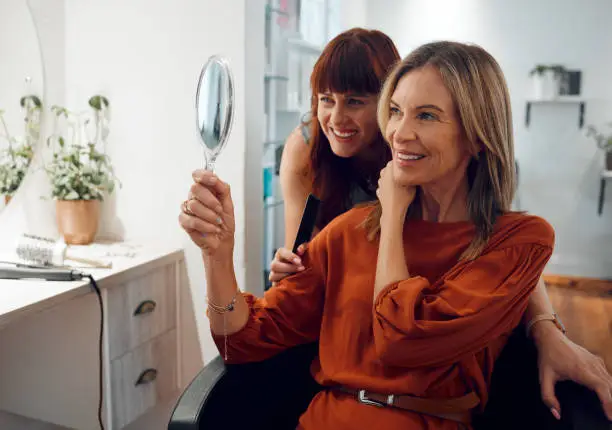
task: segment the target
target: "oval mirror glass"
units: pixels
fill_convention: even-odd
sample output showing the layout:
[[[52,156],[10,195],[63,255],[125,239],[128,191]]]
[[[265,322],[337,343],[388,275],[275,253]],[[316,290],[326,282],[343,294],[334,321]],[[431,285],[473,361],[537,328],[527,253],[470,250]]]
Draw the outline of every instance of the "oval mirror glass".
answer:
[[[222,56],[211,56],[201,70],[198,82],[196,96],[196,122],[198,135],[204,149],[206,160],[206,168],[214,171],[214,165],[219,154],[225,146],[232,125],[234,104],[234,93],[233,78],[228,63]]]
[[[41,136],[41,130],[43,82],[43,68],[38,36],[27,0],[1,0],[0,5],[0,57],[2,64],[0,68],[0,211],[6,206],[19,188],[27,171]]]

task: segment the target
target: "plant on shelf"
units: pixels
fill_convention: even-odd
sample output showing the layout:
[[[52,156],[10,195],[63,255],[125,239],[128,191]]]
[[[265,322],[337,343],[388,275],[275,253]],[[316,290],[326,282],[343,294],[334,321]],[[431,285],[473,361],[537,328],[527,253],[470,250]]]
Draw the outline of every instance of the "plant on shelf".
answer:
[[[42,104],[40,98],[35,95],[28,95],[21,98],[20,104],[25,113],[25,118],[24,122],[25,126],[23,138],[14,137],[10,133],[4,117],[4,111],[0,109],[0,124],[2,128],[0,135],[8,143],[7,147],[0,151],[0,193],[4,196],[5,204],[7,204],[19,187],[25,176],[34,154],[34,147],[39,138]]]
[[[529,72],[529,76],[535,76],[533,75],[542,76],[548,71],[551,71],[555,77],[560,78],[568,71],[564,66],[560,65],[548,65],[538,64]]]
[[[552,71],[556,79],[561,80],[566,73],[567,73],[567,69],[563,66],[561,65],[556,64],[548,66],[548,69]]]
[[[529,76],[532,76],[537,75],[541,76],[548,70],[548,66],[544,65],[538,64],[530,71]]]
[[[533,81],[533,99],[555,99],[560,93],[561,83],[567,71],[564,66],[556,64],[549,65],[541,64],[537,64],[534,68],[530,70],[529,75]]]
[[[588,125],[586,133],[587,137],[592,137],[595,141],[598,148],[604,151],[605,155],[605,165],[606,169],[612,171],[612,121],[606,125],[611,129],[609,133],[605,133],[600,131],[593,125]]]
[[[93,112],[93,124],[95,131],[92,136],[88,131],[92,119],[85,116],[88,112],[76,114],[61,106],[53,106],[51,110],[54,116],[54,132],[47,140],[47,144],[52,150],[52,160],[44,167],[51,181],[51,193],[56,202],[56,211],[59,231],[64,237],[65,242],[71,244],[87,244],[92,242],[98,229],[100,202],[114,191],[117,180],[113,170],[111,160],[105,152],[105,144],[109,129],[109,102],[104,96],[96,95],[89,99],[89,105]],[[61,119],[67,120],[70,139],[68,143],[60,130],[59,124]]]

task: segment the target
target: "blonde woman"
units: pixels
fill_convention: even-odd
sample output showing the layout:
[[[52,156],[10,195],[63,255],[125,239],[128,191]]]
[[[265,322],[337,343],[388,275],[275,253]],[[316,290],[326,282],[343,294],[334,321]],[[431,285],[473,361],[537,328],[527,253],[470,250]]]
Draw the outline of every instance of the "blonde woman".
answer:
[[[511,331],[518,325],[553,249],[554,232],[544,219],[510,212],[515,178],[510,104],[504,77],[495,60],[480,47],[448,42],[420,46],[397,66],[385,84],[379,103],[379,124],[394,156],[380,176],[376,204],[351,210],[333,220],[312,240],[303,258],[304,270],[282,280],[261,299],[239,291],[233,268],[234,222],[232,201],[228,185],[209,172],[196,171],[191,192],[180,216],[181,224],[201,250],[206,271],[211,329],[218,347],[228,363],[262,360],[294,345],[318,341],[320,351],[311,368],[314,376],[326,389],[317,394],[300,420],[300,429],[455,429],[469,427],[471,413],[485,406],[493,364]]]
[[[373,131],[378,129],[376,122],[376,103],[380,89],[389,69],[400,60],[396,47],[387,35],[379,31],[354,28],[338,35],[326,46],[316,64],[311,75],[312,99],[312,120],[299,128],[287,138],[280,167],[280,178],[285,206],[285,247],[278,249],[270,268],[270,280],[276,282],[303,269],[301,257],[307,245],[300,246],[296,255],[290,251],[299,226],[304,204],[309,193],[313,193],[322,199],[317,228],[321,229],[337,216],[361,202],[375,199],[376,180],[381,170],[391,158],[391,153],[381,134]],[[612,419],[611,378],[600,359],[571,341],[564,334],[547,294],[542,278],[531,296],[520,330],[526,330],[538,349],[542,399],[555,416],[559,416],[560,406],[555,394],[556,381],[567,379],[583,384],[597,392],[609,418]],[[349,139],[337,138],[336,130],[355,132]]]

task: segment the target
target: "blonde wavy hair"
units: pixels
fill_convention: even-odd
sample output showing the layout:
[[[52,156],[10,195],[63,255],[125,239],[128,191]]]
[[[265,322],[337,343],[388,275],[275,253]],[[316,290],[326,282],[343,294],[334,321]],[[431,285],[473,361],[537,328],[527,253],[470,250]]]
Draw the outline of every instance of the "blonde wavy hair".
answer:
[[[461,260],[476,258],[481,254],[488,241],[498,216],[510,210],[515,190],[516,180],[511,106],[507,85],[502,71],[495,59],[481,47],[454,42],[442,41],[422,45],[395,66],[384,84],[378,106],[378,123],[384,136],[388,124],[391,97],[402,77],[413,70],[432,65],[437,69],[453,99],[465,135],[469,141],[474,156],[468,165],[467,172],[469,188],[467,207],[470,218],[476,228],[475,238],[461,256]],[[381,202],[377,202],[364,223],[369,239],[373,240],[380,234]],[[408,213],[408,217],[421,217],[419,192]]]

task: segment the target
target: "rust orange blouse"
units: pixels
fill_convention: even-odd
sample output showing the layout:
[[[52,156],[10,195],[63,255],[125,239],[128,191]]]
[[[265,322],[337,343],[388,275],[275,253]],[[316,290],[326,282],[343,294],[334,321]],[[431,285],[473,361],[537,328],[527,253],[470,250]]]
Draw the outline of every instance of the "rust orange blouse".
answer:
[[[319,357],[313,361],[311,370],[318,383],[326,386],[339,385],[385,394],[408,394],[424,397],[458,397],[474,389],[485,405],[493,364],[509,334],[519,323],[529,298],[552,252],[554,237],[552,227],[541,218],[514,213],[499,217],[491,238],[481,257],[471,262],[458,262],[458,258],[473,238],[474,228],[470,222],[439,223],[416,220],[406,222],[404,237],[407,262],[411,278],[386,286],[373,303],[378,241],[370,242],[360,224],[371,208],[355,208],[335,219],[313,239],[303,260],[306,270],[285,279],[260,298],[245,293],[251,312],[246,327],[228,337],[228,362],[235,363],[262,360],[296,344],[319,341]],[[458,429],[457,423],[402,410],[364,405],[350,397],[324,390],[316,396],[300,420],[300,427],[306,430],[383,429],[387,430],[430,429],[443,430]],[[220,351],[224,348],[223,336],[213,336]]]

